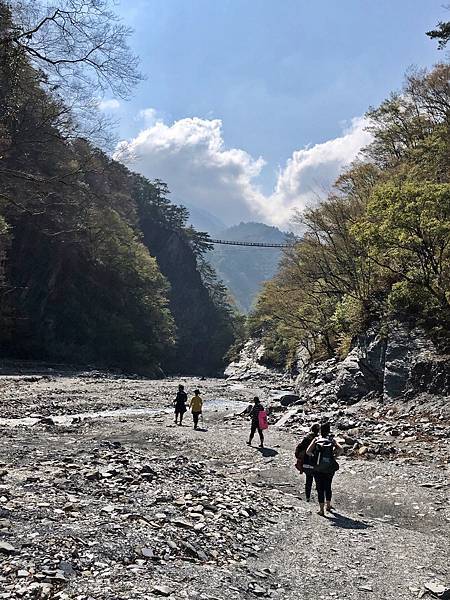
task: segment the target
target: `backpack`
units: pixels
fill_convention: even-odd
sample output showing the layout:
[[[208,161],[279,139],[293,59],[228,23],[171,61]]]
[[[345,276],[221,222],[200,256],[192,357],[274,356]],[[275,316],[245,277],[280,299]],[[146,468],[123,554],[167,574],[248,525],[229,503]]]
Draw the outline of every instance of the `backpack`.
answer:
[[[266,430],[268,429],[268,425],[267,414],[265,410],[260,410],[258,414],[258,421],[259,429],[262,430]]]
[[[335,472],[339,467],[334,457],[334,447],[332,441],[327,438],[321,438],[316,441],[312,463],[315,472],[331,474]]]

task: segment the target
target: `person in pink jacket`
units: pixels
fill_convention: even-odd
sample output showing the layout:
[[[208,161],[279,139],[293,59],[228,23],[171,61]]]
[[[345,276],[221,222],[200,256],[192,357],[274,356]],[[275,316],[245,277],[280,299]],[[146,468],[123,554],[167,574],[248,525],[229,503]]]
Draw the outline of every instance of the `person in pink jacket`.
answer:
[[[260,425],[259,413],[264,410],[259,398],[255,396],[253,400],[254,404],[249,410],[249,414],[251,418],[251,426],[249,440],[247,441],[247,445],[251,445],[254,436],[257,430],[259,435],[260,441],[260,448],[264,448],[264,438],[263,431]]]

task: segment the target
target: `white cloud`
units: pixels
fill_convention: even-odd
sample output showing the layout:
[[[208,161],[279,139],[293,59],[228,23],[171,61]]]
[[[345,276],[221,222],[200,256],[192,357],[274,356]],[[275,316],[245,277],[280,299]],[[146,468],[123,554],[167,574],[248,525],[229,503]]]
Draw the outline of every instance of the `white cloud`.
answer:
[[[158,116],[158,111],[153,108],[147,108],[139,111],[138,115],[139,119],[144,121],[146,127],[152,127],[158,122],[164,120]]]
[[[328,190],[345,165],[355,159],[361,147],[370,142],[370,136],[364,129],[364,121],[360,118],[353,119],[350,125],[340,137],[296,151],[279,171],[274,189],[271,194],[263,194],[258,185],[258,178],[265,163],[263,157],[255,158],[243,150],[234,148],[227,149],[224,143],[222,131],[222,122],[217,119],[184,118],[168,125],[157,118],[157,112],[152,109],[147,109],[139,114],[146,121],[146,128],[133,139],[119,143],[115,156],[137,171],[151,179],[158,178],[168,183],[174,201],[203,208],[216,215],[228,224],[250,219],[257,219],[281,226],[288,225],[293,210],[303,208]]]
[[[103,100],[99,101],[98,106],[98,108],[102,111],[111,111],[118,110],[121,106],[120,102],[116,99],[106,99],[108,100]]]

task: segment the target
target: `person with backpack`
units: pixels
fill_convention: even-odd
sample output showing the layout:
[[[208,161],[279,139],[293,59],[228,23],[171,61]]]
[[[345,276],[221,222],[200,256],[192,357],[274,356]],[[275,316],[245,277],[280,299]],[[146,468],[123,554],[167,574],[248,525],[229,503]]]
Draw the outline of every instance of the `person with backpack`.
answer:
[[[248,415],[249,414],[251,418],[251,427],[249,439],[247,443],[250,447],[254,436],[257,430],[259,435],[260,441],[260,448],[264,448],[264,439],[263,430],[268,428],[267,419],[267,414],[262,405],[259,398],[255,396],[253,400],[253,407],[249,407]]]
[[[300,473],[301,474],[305,473],[305,497],[307,502],[310,501],[312,486],[314,479],[314,473],[313,466],[311,463],[311,458],[306,452],[314,438],[318,436],[320,429],[320,423],[313,423],[309,432],[301,441],[297,446],[295,452],[295,457],[297,461],[295,466]]]
[[[318,497],[319,505],[320,509],[318,513],[321,516],[325,516],[324,508],[329,513],[333,508],[331,504],[332,494],[332,482],[334,474],[339,468],[336,458],[342,451],[342,447],[339,445],[331,434],[331,427],[330,422],[326,422],[321,425],[319,437],[314,438],[305,453],[311,458]]]
[[[184,390],[184,386],[180,384],[178,387],[178,392],[174,401],[175,413],[175,424],[178,424],[178,417],[179,419],[179,425],[182,426],[182,423],[184,414],[187,410],[186,404],[188,399],[185,391]]]
[[[203,400],[200,396],[200,392],[197,388],[194,392],[194,395],[190,401],[189,407],[190,407],[192,414],[194,425],[194,429],[197,430],[198,428],[198,424],[199,418],[202,413]]]

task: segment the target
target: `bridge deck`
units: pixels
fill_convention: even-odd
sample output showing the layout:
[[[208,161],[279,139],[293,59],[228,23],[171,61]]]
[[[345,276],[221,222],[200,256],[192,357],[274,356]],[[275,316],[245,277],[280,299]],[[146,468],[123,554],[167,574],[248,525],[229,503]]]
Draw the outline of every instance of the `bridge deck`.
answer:
[[[210,239],[209,241],[214,244],[233,245],[239,246],[256,247],[279,248],[287,248],[292,247],[292,244],[276,244],[264,243],[252,242],[232,241],[226,240]]]

